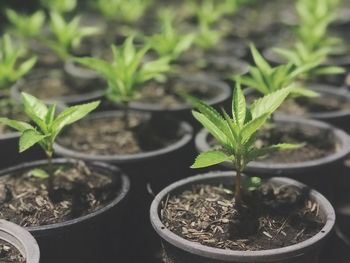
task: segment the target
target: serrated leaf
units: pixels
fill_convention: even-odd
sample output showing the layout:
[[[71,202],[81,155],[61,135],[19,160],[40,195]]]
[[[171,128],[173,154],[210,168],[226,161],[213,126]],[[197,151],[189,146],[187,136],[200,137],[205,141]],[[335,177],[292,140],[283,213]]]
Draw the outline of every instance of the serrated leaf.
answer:
[[[271,70],[272,70],[270,66],[267,62],[258,51],[254,45],[252,43],[250,46],[251,53],[253,57],[255,63],[258,68],[266,75],[270,74]]]
[[[30,129],[23,132],[20,138],[19,145],[19,151],[22,152],[28,149],[37,143],[41,141],[46,137],[49,135],[45,135],[38,133],[36,130]]]
[[[248,141],[266,122],[268,118],[271,114],[270,112],[263,114],[256,118],[245,124],[241,132],[241,142],[244,143]]]
[[[231,157],[227,155],[221,151],[210,151],[202,153],[196,158],[196,159],[194,164],[190,167],[193,168],[202,168],[207,167],[221,163],[225,161],[232,160],[233,157],[231,155]]]
[[[45,171],[42,169],[37,168],[32,170],[31,170],[29,174],[31,174],[29,175],[37,178],[44,179],[45,179],[49,178],[49,174]]]
[[[232,110],[232,114],[234,117],[237,124],[241,127],[245,124],[244,123],[246,116],[246,103],[245,98],[243,93],[239,82],[237,82],[236,86],[233,93]]]
[[[295,96],[300,96],[312,98],[318,97],[321,95],[315,91],[314,91],[310,89],[299,87],[294,87],[292,90],[291,94]]]
[[[20,132],[24,132],[26,130],[30,129],[34,129],[34,127],[27,123],[20,121],[10,119],[1,117],[3,118],[0,118],[0,123],[8,126]]]

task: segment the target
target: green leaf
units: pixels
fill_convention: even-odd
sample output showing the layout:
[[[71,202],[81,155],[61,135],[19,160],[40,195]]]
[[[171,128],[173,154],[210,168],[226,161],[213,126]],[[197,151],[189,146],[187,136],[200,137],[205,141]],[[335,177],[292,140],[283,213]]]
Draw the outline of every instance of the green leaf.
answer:
[[[296,144],[280,143],[282,144],[278,144],[261,148],[259,149],[255,149],[251,150],[248,154],[248,160],[254,160],[260,157],[265,156],[272,153],[279,151],[283,151],[292,150],[298,149],[304,146],[306,144]]]
[[[73,106],[68,108],[61,112],[53,122],[52,127],[53,133],[54,131],[53,139],[56,139],[55,138],[64,127],[77,121],[83,118],[89,113],[98,107],[100,103],[100,101],[97,101],[89,103],[75,106]]]
[[[196,158],[196,159],[194,164],[190,167],[193,168],[202,168],[214,165],[221,163],[225,161],[231,160],[234,158],[231,156],[227,156],[226,154],[221,151],[210,151],[202,153]]]
[[[0,123],[1,123],[10,127],[20,132],[24,132],[26,130],[30,129],[34,129],[34,127],[27,123],[15,120],[13,120],[6,118],[0,118]]]
[[[312,98],[319,97],[320,95],[320,94],[310,89],[299,87],[294,87],[292,90],[291,94],[293,95],[307,97]]]
[[[271,114],[270,112],[263,114],[247,123],[244,126],[241,133],[241,140],[244,144],[245,143],[262,127],[266,122],[268,118]]]
[[[262,183],[262,182],[261,178],[257,177],[245,177],[243,181],[243,188],[248,190],[249,191],[253,191],[260,187]]]
[[[237,82],[236,86],[233,93],[232,112],[232,114],[235,118],[236,123],[241,127],[245,124],[244,123],[246,116],[246,103],[245,98],[243,93],[239,82]]]
[[[264,74],[268,75],[271,71],[272,70],[270,66],[267,62],[258,51],[254,45],[252,43],[250,46],[251,53],[253,57],[254,61],[256,65]]]
[[[19,145],[19,151],[22,152],[28,149],[37,143],[41,141],[49,135],[45,135],[38,133],[36,130],[30,129],[23,132],[20,138]]]
[[[44,179],[45,179],[49,178],[49,174],[45,171],[42,169],[37,168],[32,170],[31,170],[29,174],[31,174],[29,175],[37,178]]]
[[[267,113],[272,114],[283,102],[288,96],[290,93],[292,88],[291,87],[287,87],[276,91],[255,101],[254,102],[251,107],[251,111],[253,118],[256,118],[263,115]]]
[[[45,122],[45,118],[47,114],[48,110],[47,106],[41,101],[33,96],[24,92],[22,92],[22,96],[25,112],[31,120],[35,122],[40,128],[43,132],[47,132],[47,126]]]

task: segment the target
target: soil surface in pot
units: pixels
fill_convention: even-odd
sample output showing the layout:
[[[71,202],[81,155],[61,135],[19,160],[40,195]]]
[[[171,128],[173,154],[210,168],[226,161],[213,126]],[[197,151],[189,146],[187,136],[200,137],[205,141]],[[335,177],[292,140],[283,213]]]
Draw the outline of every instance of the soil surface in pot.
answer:
[[[181,136],[178,125],[172,122],[165,123],[154,119],[149,120],[136,115],[131,114],[129,121],[129,129],[125,129],[125,124],[123,120],[120,116],[91,119],[86,119],[69,127],[63,135],[58,140],[59,144],[67,148],[80,152],[88,154],[109,155],[117,155],[134,154],[156,150],[163,148],[177,141]]]
[[[296,123],[276,123],[268,125],[258,133],[258,139],[256,143],[256,147],[261,147],[275,144],[284,143],[303,144],[300,148],[292,150],[280,151],[270,154],[259,159],[267,163],[289,163],[302,162],[319,159],[328,156],[337,151],[338,146],[334,135],[331,131],[309,126],[302,126]],[[215,148],[216,142],[211,136],[208,143]]]
[[[118,190],[119,184],[111,174],[102,173],[95,169],[89,167],[82,162],[78,162],[73,164],[55,165],[55,172],[53,182],[53,190],[49,194],[48,187],[48,180],[32,176],[32,170],[24,170],[0,177],[0,218],[5,219],[24,227],[35,226],[40,226],[63,222],[89,214],[103,207],[116,197]]]
[[[244,198],[246,207],[238,211],[234,206],[233,186],[213,185],[194,185],[188,190],[169,197],[164,204],[160,212],[162,222],[171,231],[185,239],[211,247],[245,251],[252,251],[279,248],[295,244],[310,238],[319,232],[324,224],[319,216],[319,205],[309,199],[308,191],[292,186],[277,186],[270,183],[265,183],[256,190],[245,194]]]
[[[5,241],[1,240],[0,241],[0,262],[3,263],[25,263],[26,261],[22,254],[12,245]]]
[[[350,111],[350,102],[347,97],[335,96],[322,94],[318,97],[314,98],[298,97],[300,98],[290,99],[286,100],[281,106],[278,110],[284,113],[289,113],[297,115],[307,115],[313,113],[321,113],[341,111]]]
[[[182,106],[186,103],[184,98],[179,94],[185,93],[198,98],[202,100],[208,100],[213,98],[218,95],[219,91],[218,89],[210,85],[208,85],[202,82],[189,82],[173,79],[169,79],[169,81],[162,83],[154,81],[148,83],[143,87],[141,91],[141,95],[139,101],[144,103],[160,105],[167,108],[172,108]]]
[[[27,79],[23,86],[21,87],[21,91],[27,92],[41,99],[47,99],[61,97],[66,96],[79,95],[84,94],[98,90],[104,90],[105,86],[102,81],[98,80],[89,80],[89,81],[77,79],[73,81],[72,79],[65,77],[64,71],[57,71],[53,70],[43,76],[46,76],[42,78],[31,79]]]

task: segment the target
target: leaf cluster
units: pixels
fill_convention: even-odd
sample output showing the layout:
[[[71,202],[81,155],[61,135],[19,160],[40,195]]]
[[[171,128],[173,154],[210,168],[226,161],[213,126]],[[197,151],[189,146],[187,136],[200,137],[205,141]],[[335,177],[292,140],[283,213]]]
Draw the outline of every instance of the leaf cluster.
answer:
[[[71,107],[64,110],[56,116],[56,105],[47,106],[41,101],[33,96],[26,93],[22,93],[24,109],[26,115],[34,125],[33,125],[28,122],[24,122],[2,117],[0,119],[0,123],[7,125],[21,133],[19,144],[19,151],[22,152],[36,144],[40,145],[48,156],[51,157],[53,153],[53,145],[56,138],[62,130],[65,127],[79,120],[84,117],[98,106],[100,102],[95,102]]]
[[[195,38],[195,35],[191,33],[187,34],[180,34],[174,26],[175,18],[170,12],[164,12],[160,17],[160,22],[162,26],[162,31],[147,38],[146,41],[153,50],[157,53],[159,57],[163,57],[168,56],[173,60],[178,58],[182,53],[190,48]]]
[[[137,22],[144,14],[147,9],[151,4],[153,0],[126,0],[128,1],[122,0],[97,0],[95,4],[96,7],[104,17],[108,20],[120,20],[124,22],[131,23]]]
[[[11,30],[18,36],[26,38],[36,37],[40,35],[42,29],[45,21],[45,15],[43,11],[38,11],[30,15],[22,14],[18,13],[14,10],[10,9],[6,9],[5,12],[7,18],[11,25]]]
[[[77,4],[77,0],[40,0],[41,3],[44,7],[52,12],[56,12],[61,14],[66,13],[68,13],[72,11],[76,8]]]
[[[37,61],[36,57],[32,57],[24,61],[20,60],[25,53],[25,49],[20,47],[15,46],[11,39],[9,35],[5,34],[0,40],[0,90],[5,89],[9,89],[9,86],[31,70]]]
[[[70,21],[66,21],[63,16],[53,11],[50,15],[50,27],[52,35],[52,38],[46,39],[44,40],[47,45],[52,49],[61,57],[65,59],[69,58],[72,54],[74,49],[78,48],[83,38],[99,33],[99,29],[94,27],[80,27],[80,16],[73,17]]]
[[[170,69],[169,63],[170,61],[169,57],[165,57],[150,61],[142,62],[145,56],[150,47],[146,45],[137,50],[133,43],[133,37],[129,37],[125,41],[123,45],[119,47],[112,45],[113,58],[111,62],[102,59],[89,57],[81,58],[76,58],[77,62],[94,70],[105,79],[108,83],[107,97],[114,102],[121,102],[126,103],[137,98],[139,91],[138,89],[140,84],[155,78],[169,71]]]
[[[292,149],[299,147],[299,145],[285,144],[280,144],[258,148],[256,145],[256,137],[257,133],[286,98],[290,94],[291,88],[284,88],[269,94],[257,100],[248,108],[245,98],[239,83],[237,82],[232,101],[232,108],[231,117],[224,109],[222,115],[212,107],[194,98],[189,98],[193,105],[198,111],[193,111],[194,116],[209,132],[222,147],[218,150],[212,150],[202,153],[197,158],[191,168],[201,168],[218,164],[225,161],[232,161],[236,170],[242,172],[249,162],[274,151]]]
[[[252,45],[250,47],[251,52],[255,65],[250,67],[249,74],[241,77],[241,83],[256,90],[260,93],[266,95],[284,88],[293,87],[292,92],[294,95],[314,97],[318,94],[304,87],[299,87],[296,81],[303,75],[315,67],[315,64],[311,63],[297,67],[292,63],[284,64],[274,67],[271,66],[263,57],[255,47],[256,46]]]

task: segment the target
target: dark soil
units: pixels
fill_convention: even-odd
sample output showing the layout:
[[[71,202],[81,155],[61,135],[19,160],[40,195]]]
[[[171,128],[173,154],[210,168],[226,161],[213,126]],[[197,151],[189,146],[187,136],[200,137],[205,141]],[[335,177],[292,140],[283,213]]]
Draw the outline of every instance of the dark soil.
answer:
[[[200,243],[204,245],[217,248],[247,251],[254,251],[285,247],[301,242],[317,234],[322,228],[324,224],[320,218],[318,204],[308,199],[308,192],[293,186],[285,186],[279,187],[266,183],[256,190],[245,194],[245,202],[246,206],[239,211],[235,209],[232,190],[233,186],[194,185],[191,189],[170,197],[163,206],[161,213],[161,219],[167,228],[176,234],[188,240]]]
[[[59,166],[55,167],[55,173],[53,183],[53,192],[49,195],[48,188],[48,180],[35,177],[31,175],[31,170],[22,171],[0,177],[0,218],[13,222],[24,227],[33,226],[40,226],[63,222],[91,213],[103,207],[107,204],[116,196],[119,184],[111,174],[104,174],[87,166],[81,162]]]
[[[23,110],[21,105],[12,101],[11,99],[7,98],[1,98],[0,96],[0,117],[6,117],[11,119],[22,120],[22,121],[26,120],[26,118],[23,113]],[[5,134],[13,132],[14,130],[5,125],[0,124],[0,134]]]
[[[87,119],[71,126],[58,140],[59,144],[70,149],[84,153],[90,154],[107,155],[119,155],[140,153],[160,149],[175,142],[181,135],[178,131],[179,129],[175,123],[170,122],[166,123],[154,120],[146,120],[135,115],[130,115],[129,129],[125,131],[125,124],[119,116],[94,119]],[[163,128],[166,124],[166,129]]]
[[[2,240],[0,240],[0,262],[3,263],[25,263],[26,261],[24,257],[21,254],[15,247],[8,243]]]
[[[208,100],[213,98],[218,95],[218,89],[209,85],[199,82],[189,82],[178,80],[173,79],[169,79],[166,83],[161,83],[154,81],[148,83],[143,87],[141,91],[141,95],[139,101],[144,103],[155,104],[163,106],[167,108],[175,108],[186,104],[185,99],[179,94],[184,93],[197,97],[202,100]]]
[[[41,99],[48,99],[66,96],[78,95],[98,90],[104,90],[105,86],[102,81],[98,80],[89,80],[75,79],[73,82],[73,79],[66,76],[63,71],[56,70],[52,70],[47,74],[45,74],[43,78],[29,79],[26,81],[21,90],[29,93]]]
[[[267,126],[259,132],[256,144],[258,148],[265,146],[282,143],[286,143],[303,144],[303,146],[297,149],[275,152],[261,158],[262,161],[266,163],[293,163],[314,160],[327,156],[337,151],[337,142],[335,141],[334,134],[327,130],[321,130],[317,128],[308,126],[302,128],[299,124],[285,123],[275,123]],[[217,143],[211,136],[208,143],[213,147],[216,147]]]
[[[279,111],[286,113],[291,113],[297,115],[308,115],[312,113],[322,113],[340,111],[350,111],[350,101],[345,97],[336,96],[321,94],[321,96],[315,98],[311,98],[301,97],[299,98],[286,100],[286,102],[280,106]]]

